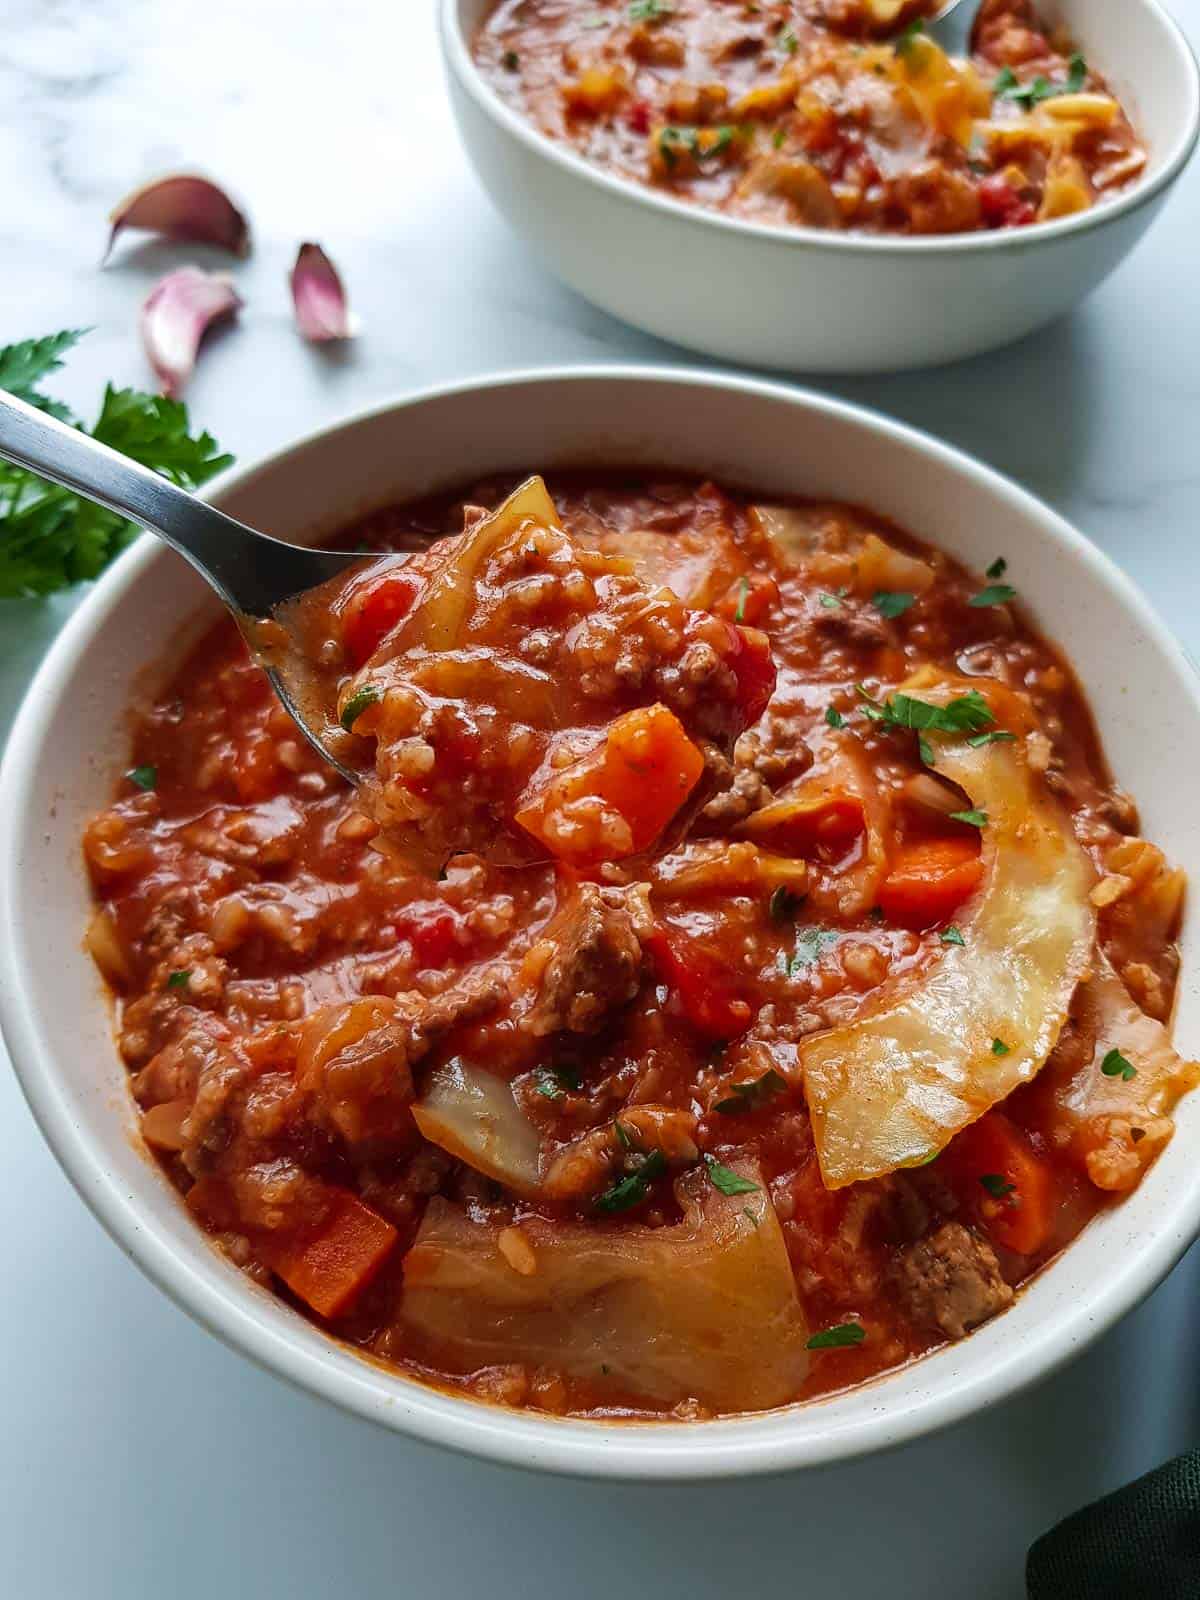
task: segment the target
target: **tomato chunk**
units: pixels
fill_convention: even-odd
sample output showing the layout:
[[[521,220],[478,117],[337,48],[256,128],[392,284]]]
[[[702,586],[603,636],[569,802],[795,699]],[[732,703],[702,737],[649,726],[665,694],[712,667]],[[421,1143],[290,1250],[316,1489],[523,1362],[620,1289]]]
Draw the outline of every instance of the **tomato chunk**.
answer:
[[[948,838],[924,841],[904,847],[897,856],[879,891],[878,903],[889,920],[910,926],[930,926],[946,919],[973,893],[982,875],[982,861],[975,840]]]
[[[732,649],[729,663],[737,679],[742,714],[745,726],[753,724],[764,712],[775,689],[777,674],[767,635],[757,629],[726,623],[730,633]]]
[[[978,193],[983,220],[988,227],[996,228],[1026,225],[1036,219],[1036,208],[1022,197],[1002,174],[995,174],[985,179],[979,184]]]
[[[779,588],[774,578],[767,574],[753,574],[737,580],[716,606],[717,613],[728,621],[756,628],[771,610],[780,602]]]
[[[334,1318],[346,1311],[379,1271],[398,1238],[396,1228],[346,1190],[330,1188],[328,1210],[319,1231],[304,1242],[272,1254],[269,1264],[291,1290],[323,1318]]]
[[[682,930],[659,923],[645,944],[659,978],[670,991],[668,1006],[676,1014],[687,1020],[699,1032],[714,1039],[729,1040],[745,1032],[753,1017],[752,1008],[744,997],[741,987],[724,962]]]
[[[702,775],[704,758],[673,713],[660,703],[628,712],[611,724],[601,745],[557,775],[533,797],[524,799],[514,820],[560,858],[581,865],[638,853],[653,843],[680,808]],[[597,812],[606,812],[624,826],[626,837],[619,847],[612,843],[612,831],[593,826]]]
[[[411,608],[420,587],[418,578],[401,571],[366,580],[351,590],[342,613],[343,642],[350,665],[355,670],[361,667],[375,651],[383,639]]]
[[[1056,1198],[1054,1177],[1050,1165],[1038,1154],[1027,1134],[1002,1112],[994,1109],[958,1135],[947,1149],[941,1161],[968,1212],[998,1245],[1017,1253],[1031,1255],[1046,1245],[1050,1235]]]

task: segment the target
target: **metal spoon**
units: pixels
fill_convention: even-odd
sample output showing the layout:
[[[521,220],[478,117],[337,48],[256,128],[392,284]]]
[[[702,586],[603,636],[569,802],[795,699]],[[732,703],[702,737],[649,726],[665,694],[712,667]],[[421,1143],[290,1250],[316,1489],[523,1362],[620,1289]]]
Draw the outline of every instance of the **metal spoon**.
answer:
[[[966,55],[970,53],[970,42],[975,19],[975,8],[960,0],[945,0],[938,10],[925,20],[925,31],[949,55]]]
[[[330,729],[313,726],[311,683],[299,650],[273,651],[268,660],[256,638],[256,621],[271,618],[281,603],[333,577],[363,557],[359,554],[297,547],[258,532],[219,511],[154,472],[7,393],[0,391],[0,458],[40,475],[134,522],[158,535],[200,573],[233,615],[250,648],[265,669],[280,700],[310,744],[353,785],[360,776],[329,747]]]

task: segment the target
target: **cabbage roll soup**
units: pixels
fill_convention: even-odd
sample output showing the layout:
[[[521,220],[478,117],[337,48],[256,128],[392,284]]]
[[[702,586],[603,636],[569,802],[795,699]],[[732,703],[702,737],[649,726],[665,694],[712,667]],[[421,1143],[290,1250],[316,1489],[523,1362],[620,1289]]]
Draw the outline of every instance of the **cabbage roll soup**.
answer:
[[[124,779],[84,839],[97,902],[88,944],[118,1000],[119,1039],[145,1141],[217,1250],[335,1337],[412,1376],[491,1402],[577,1416],[696,1420],[787,1405],[875,1378],[1004,1313],[1026,1280],[1139,1181],[1172,1135],[1172,1108],[1199,1075],[1169,1041],[1184,878],[1140,830],[1135,801],[1114,784],[1071,666],[1031,628],[1003,550],[978,574],[859,507],[768,503],[708,482],[595,474],[480,482],[454,498],[384,509],[338,540],[371,554],[300,604],[301,621],[365,780],[353,790],[302,742],[228,620],[216,625],[136,716]]]
[[[981,0],[968,58],[949,57],[924,30],[923,14],[938,9],[932,0],[531,0],[498,0],[475,39],[478,70],[503,101],[545,135],[566,144],[601,169],[680,199],[766,224],[906,234],[944,234],[1025,226],[1088,210],[1137,181],[1145,166],[1145,149],[1122,106],[1087,58],[1086,45],[1047,25],[1030,0]]]

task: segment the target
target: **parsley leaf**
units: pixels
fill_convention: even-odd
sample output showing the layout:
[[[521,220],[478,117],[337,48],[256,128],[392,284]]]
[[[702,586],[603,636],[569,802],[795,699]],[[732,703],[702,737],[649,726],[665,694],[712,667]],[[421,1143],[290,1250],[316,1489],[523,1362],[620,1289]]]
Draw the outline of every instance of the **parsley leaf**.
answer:
[[[881,615],[889,620],[898,618],[915,603],[916,597],[915,593],[900,591],[880,591],[875,592],[872,602]]]
[[[770,1068],[758,1079],[730,1084],[730,1096],[717,1102],[714,1109],[724,1114],[736,1115],[753,1109],[787,1088],[786,1080],[776,1069]]]
[[[629,9],[630,19],[636,21],[653,21],[671,15],[674,9],[668,0],[632,0]]]
[[[68,408],[40,393],[38,386],[45,377],[63,366],[62,356],[76,344],[89,329],[66,330],[40,339],[23,341],[0,349],[0,388],[64,421],[75,422]]]
[[[735,622],[740,623],[744,621],[746,602],[749,590],[749,586],[747,578],[742,578],[739,583],[739,595],[734,618]]]
[[[792,921],[803,902],[803,898],[785,885],[780,885],[772,893],[769,903],[769,913],[773,921],[780,922]]]
[[[339,718],[342,728],[352,733],[355,722],[369,707],[377,703],[380,697],[377,689],[370,685],[366,685],[353,694],[347,702]]]
[[[582,1086],[578,1072],[566,1065],[554,1068],[541,1068],[536,1071],[536,1092],[547,1099],[556,1100],[564,1098],[567,1090],[578,1092]]]
[[[1137,1075],[1137,1070],[1118,1049],[1114,1048],[1108,1051],[1101,1062],[1101,1070],[1104,1075],[1110,1077],[1120,1076],[1124,1081],[1129,1081]]]
[[[1015,1194],[1015,1185],[999,1174],[989,1174],[981,1174],[979,1181],[989,1195],[996,1199],[1005,1199]]]
[[[978,809],[971,809],[948,814],[950,818],[968,825],[980,828],[987,826],[989,821],[987,813]]]
[[[807,1349],[816,1350],[856,1346],[864,1342],[867,1330],[859,1322],[849,1322],[829,1328],[810,1337],[806,1344]]]
[[[595,1209],[608,1213],[619,1213],[640,1204],[646,1197],[650,1182],[664,1174],[667,1169],[667,1163],[661,1151],[655,1149],[645,1157],[636,1171],[621,1179],[595,1200]]]
[[[799,46],[797,37],[793,29],[789,27],[784,27],[777,36],[776,47],[781,53],[791,56],[796,54]]]
[[[126,778],[138,788],[144,791],[153,791],[157,785],[157,768],[152,765],[144,765],[133,768],[125,774]]]
[[[1079,93],[1086,83],[1087,65],[1083,56],[1076,52],[1069,60],[1067,77],[1062,83],[1053,83],[1040,73],[1027,83],[1020,82],[1010,67],[1004,67],[993,82],[993,94],[998,98],[1007,98],[1029,110],[1048,99]]]
[[[968,605],[974,608],[987,608],[1001,605],[1011,602],[1016,596],[1017,591],[1012,586],[1005,584],[992,584],[968,599]]]
[[[741,1177],[730,1168],[719,1163],[711,1156],[706,1154],[704,1159],[708,1175],[713,1185],[722,1195],[733,1196],[759,1191],[759,1186]]]
[[[171,990],[187,988],[192,974],[190,969],[172,971],[168,976],[165,987]]]
[[[819,602],[822,607],[829,610],[837,610],[841,609],[842,602],[848,592],[845,587],[833,593],[820,593]]]
[[[1015,741],[1016,736],[1011,732],[1000,730],[995,730],[972,736],[966,741],[971,748],[978,748],[991,743]]]
[[[827,725],[832,728],[837,729],[844,727],[845,720],[841,713],[831,705],[826,710],[824,714],[824,719]]]
[[[924,19],[917,18],[908,24],[897,37],[894,42],[894,48],[896,55],[902,58],[908,55],[915,41],[925,32]]]
[[[965,939],[957,926],[951,925],[939,934],[940,942],[946,945],[965,947]]]
[[[1005,558],[999,557],[989,565],[985,574],[988,579],[993,580],[997,580],[1003,577],[1007,569],[1007,562]]]
[[[865,703],[861,708],[864,715],[888,729],[936,730],[949,733],[973,733],[985,728],[996,720],[981,694],[975,689],[962,696],[955,697],[942,706],[933,705],[900,692],[882,703],[874,701],[860,684],[859,692]]]
[[[132,522],[19,468],[0,466],[0,597],[45,595],[94,577],[140,532]],[[100,415],[91,432],[96,438],[190,491],[231,462],[208,433],[190,435],[186,408],[177,402],[131,389],[119,390],[106,388]],[[62,356],[78,341],[84,330],[67,330],[43,339],[26,341],[0,349],[0,387],[75,427],[82,427],[66,407],[41,392],[39,382],[62,366]]]
[[[998,1037],[993,1039],[991,1046],[991,1053],[997,1057],[1002,1057],[1011,1053],[1011,1047],[1004,1041]]]

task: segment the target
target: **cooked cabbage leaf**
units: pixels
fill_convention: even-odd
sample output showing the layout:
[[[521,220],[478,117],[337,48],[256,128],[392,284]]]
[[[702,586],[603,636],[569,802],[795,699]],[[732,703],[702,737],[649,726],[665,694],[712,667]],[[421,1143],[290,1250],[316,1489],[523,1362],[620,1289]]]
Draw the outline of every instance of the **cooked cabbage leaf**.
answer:
[[[1200,1064],[1183,1060],[1172,1045],[1167,1029],[1137,1006],[1105,957],[1098,951],[1093,976],[1081,986],[1076,1005],[1078,1026],[1092,1047],[1054,1089],[1059,1119],[1073,1127],[1071,1150],[1097,1188],[1121,1192],[1134,1187],[1173,1134],[1172,1112],[1180,1097],[1200,1083]]]
[[[519,1225],[537,1263],[527,1275],[513,1268],[497,1243],[501,1230],[440,1199],[431,1201],[414,1244],[405,1259],[402,1316],[410,1329],[462,1373],[509,1361],[542,1366],[670,1406],[689,1397],[719,1411],[757,1410],[793,1401],[807,1372],[807,1329],[776,1214],[756,1167],[734,1162],[736,1177],[755,1184],[755,1193],[723,1194],[700,1168],[691,1170],[675,1185],[684,1220],[673,1227],[598,1226],[529,1217]]]
[[[424,1095],[411,1111],[423,1136],[478,1171],[502,1183],[518,1194],[531,1195],[539,1188],[540,1139],[536,1130],[519,1109],[508,1081],[456,1057],[435,1071]]]
[[[958,1132],[1039,1072],[1057,1040],[1076,986],[1088,966],[1096,920],[1088,896],[1094,873],[1061,808],[1036,781],[1017,743],[992,742],[979,746],[930,731],[934,770],[966,791],[972,806],[987,816],[981,834],[985,878],[976,898],[958,920],[964,944],[944,944],[938,967],[916,983],[907,978],[892,980],[868,1015],[801,1042],[801,1062],[823,1180],[831,1189],[930,1160]],[[1003,1056],[992,1052],[997,1037],[1011,1047]]]

